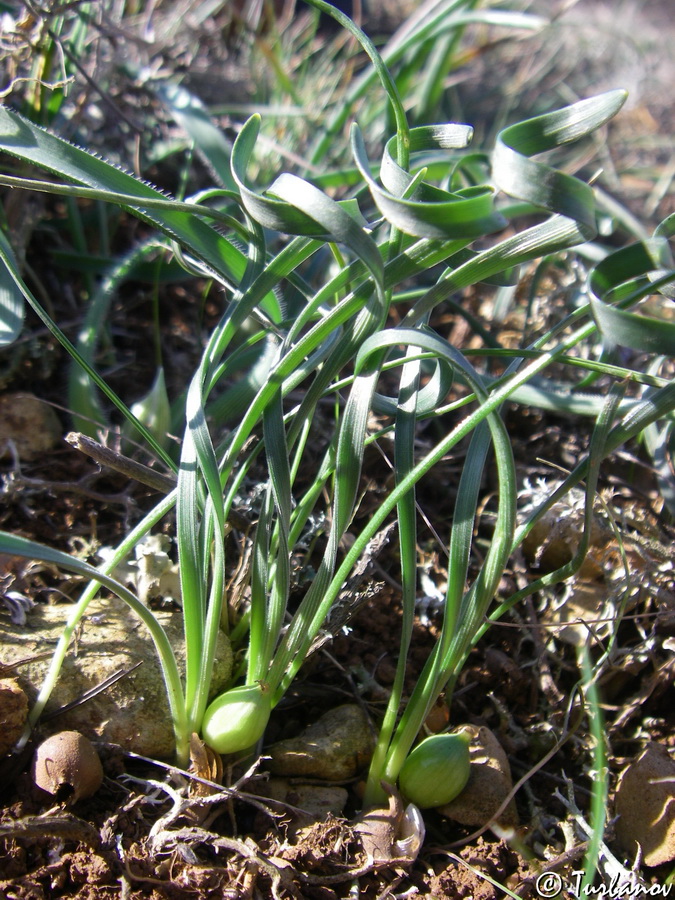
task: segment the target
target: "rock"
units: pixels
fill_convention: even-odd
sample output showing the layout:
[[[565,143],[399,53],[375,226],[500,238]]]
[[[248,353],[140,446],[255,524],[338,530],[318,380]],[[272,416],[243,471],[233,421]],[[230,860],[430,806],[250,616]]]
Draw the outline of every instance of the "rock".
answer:
[[[643,861],[646,866],[657,866],[675,859],[675,762],[664,745],[653,742],[647,745],[643,752],[624,769],[619,778],[615,798],[615,812],[618,818],[615,826],[616,840],[632,861],[639,846],[641,847]]]
[[[34,459],[53,447],[62,436],[62,427],[52,407],[32,394],[15,392],[0,396],[0,457],[7,454],[7,441],[12,441],[16,449],[19,459],[25,461]]]
[[[177,563],[173,563],[168,553],[171,543],[168,536],[159,533],[148,535],[135,546],[136,566],[133,581],[138,598],[146,605],[157,599],[179,601],[181,597],[180,576],[180,570]]]
[[[283,818],[284,822],[288,821],[290,837],[296,836],[298,830],[326,820],[328,815],[341,816],[345,808],[348,798],[348,791],[341,786],[307,784],[292,782],[283,778],[272,778],[260,786],[261,796],[289,805],[289,809],[273,807]]]
[[[360,706],[347,704],[330,710],[296,737],[278,742],[265,751],[271,758],[268,767],[274,775],[311,777],[329,781],[344,781],[352,778],[365,768],[371,757],[376,743],[369,721]]]
[[[486,727],[465,726],[465,730],[471,734],[472,739],[470,747],[471,761],[469,779],[466,786],[460,795],[450,803],[439,808],[440,813],[466,826],[482,826],[492,818],[513,788],[513,784],[507,756],[494,734]],[[518,815],[513,798],[497,820],[501,826],[517,825]]]
[[[33,780],[37,787],[49,794],[59,803],[73,803],[92,796],[97,792],[103,782],[103,769],[98,753],[90,741],[78,732],[72,731],[63,731],[49,737],[38,746],[34,759],[32,769]]]
[[[15,679],[0,679],[0,758],[9,753],[20,737],[26,724],[28,713],[28,697]]]
[[[166,692],[153,642],[146,628],[121,600],[94,600],[88,609],[79,632],[68,653],[46,711],[50,712],[76,700],[115,673],[128,670],[140,661],[140,666],[92,698],[55,718],[49,725],[54,731],[66,729],[80,732],[87,737],[119,744],[128,750],[153,758],[171,758],[176,751]],[[30,659],[54,649],[72,607],[68,605],[46,606],[38,603],[27,617],[27,626],[19,627],[0,619],[0,661],[8,664],[28,659],[18,670],[29,695],[35,697],[42,683],[51,659]],[[181,667],[184,661],[182,622],[182,613],[158,610],[153,612],[165,630]],[[231,674],[231,650],[226,636],[222,634],[219,639],[211,691],[213,697],[225,688]]]

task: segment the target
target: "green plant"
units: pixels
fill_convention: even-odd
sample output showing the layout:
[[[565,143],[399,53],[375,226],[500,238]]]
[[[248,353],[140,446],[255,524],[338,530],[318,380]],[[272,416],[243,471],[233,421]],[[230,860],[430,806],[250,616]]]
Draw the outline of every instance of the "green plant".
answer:
[[[202,734],[207,744],[220,753],[237,753],[248,747],[253,746],[263,737],[271,712],[271,700],[267,687],[263,684],[251,684],[233,688],[216,698],[206,709],[202,724]]]
[[[466,785],[470,774],[469,735],[461,732],[454,734],[437,734],[426,738],[416,746],[408,756],[399,774],[399,784],[403,795],[421,809],[440,806],[450,802],[460,794]]]
[[[480,282],[512,286],[519,265],[595,239],[597,209],[592,187],[530,158],[580,139],[604,125],[622,107],[624,92],[610,92],[504,129],[491,156],[466,152],[472,129],[464,125],[426,125],[411,129],[394,79],[371,42],[348,19],[320,0],[311,4],[333,15],[363,44],[390,105],[396,133],[386,142],[377,178],[362,131],[354,124],[350,141],[359,181],[337,169],[322,180],[341,200],[294,174],[281,174],[267,190],[254,189],[247,179],[261,123],[254,115],[240,131],[231,153],[231,186],[180,203],[8,111],[0,108],[0,149],[72,185],[2,178],[3,183],[117,203],[159,231],[158,244],[189,269],[205,273],[227,291],[230,301],[207,343],[185,396],[183,437],[179,466],[95,371],[93,355],[73,346],[26,286],[6,240],[0,240],[6,290],[2,297],[7,343],[17,335],[23,297],[93,382],[135,427],[158,458],[177,471],[177,487],[143,518],[99,571],[67,555],[5,533],[0,536],[1,551],[45,559],[93,579],[73,611],[30,721],[34,724],[44,707],[75,628],[101,583],[131,605],[151,631],[164,669],[180,763],[187,759],[190,733],[201,730],[223,752],[245,752],[263,733],[271,707],[278,705],[303,664],[358,560],[393,514],[398,524],[403,610],[399,663],[368,779],[366,804],[383,800],[382,782],[395,783],[437,696],[453,685],[469,652],[490,622],[540,586],[573,574],[583,559],[601,460],[624,442],[653,428],[669,433],[675,389],[667,379],[601,358],[583,359],[573,351],[600,331],[607,341],[672,355],[671,329],[629,309],[673,279],[669,242],[675,223],[666,219],[651,240],[608,255],[592,270],[590,299],[527,347],[507,350],[461,306],[459,292]],[[449,577],[441,635],[410,698],[403,704],[405,667],[412,630],[417,583],[415,487],[447,453],[470,441],[457,491],[449,548]],[[596,422],[588,456],[523,524],[517,522],[517,484],[511,444],[500,412],[506,401],[591,416]],[[110,573],[174,506],[187,654],[184,682],[168,640],[152,614]],[[547,510],[583,479],[586,489],[586,526],[578,553],[572,562],[491,609],[508,558]],[[227,524],[248,478],[257,478],[261,459],[267,467],[253,544],[250,605],[222,615],[226,582]],[[341,556],[343,539],[356,527],[362,467],[367,446],[393,435],[395,484]],[[244,666],[231,690],[207,706],[217,629],[232,616],[237,620],[230,638],[244,650]],[[490,458],[497,468],[498,501],[490,544],[479,572],[471,581],[470,566],[482,475]],[[291,556],[322,514],[329,522],[314,580],[296,607],[291,607]],[[443,304],[450,304],[484,339],[480,370],[433,325],[433,312]],[[644,386],[644,396],[621,398],[601,387],[577,397],[571,390],[578,367],[587,373],[587,387],[600,375]],[[212,722],[250,696],[241,708],[238,740],[222,739]],[[319,134],[315,161],[338,134],[351,109],[351,98]],[[415,447],[418,422],[437,421],[441,438],[420,460]],[[503,238],[499,233],[525,215],[536,223]],[[570,374],[567,383],[542,377],[553,364]],[[465,386],[460,397],[448,400],[453,379]],[[423,43],[433,31],[425,21],[416,36]],[[397,395],[382,393],[398,374]],[[377,428],[368,421],[372,410],[380,416]],[[315,427],[330,418],[330,433]],[[464,419],[448,418],[469,407]],[[494,362],[507,367],[494,376]],[[359,84],[373,85],[370,72]]]

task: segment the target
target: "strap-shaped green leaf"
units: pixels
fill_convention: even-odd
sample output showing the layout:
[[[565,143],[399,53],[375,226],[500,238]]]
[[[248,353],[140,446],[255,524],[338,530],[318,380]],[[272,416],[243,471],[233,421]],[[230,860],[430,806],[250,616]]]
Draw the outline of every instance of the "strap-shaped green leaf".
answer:
[[[24,316],[24,306],[23,295],[11,273],[11,269],[18,269],[11,246],[2,230],[0,228],[0,348],[10,345],[18,338],[22,328]]]
[[[433,373],[423,386],[415,391],[416,398],[415,415],[420,416],[429,415],[440,406],[443,400],[448,396],[453,380],[453,370],[442,358],[435,361]],[[395,415],[399,406],[400,402],[397,398],[390,397],[376,392],[373,396],[372,405],[375,412],[388,415]]]
[[[220,234],[193,214],[184,210],[144,208],[143,199],[167,201],[166,196],[156,189],[120,169],[34,125],[4,107],[0,107],[0,148],[12,155],[65,179],[102,191],[101,199],[106,199],[105,192],[121,193],[138,198],[138,205],[129,206],[130,211],[170,236],[222,278],[238,283],[243,275],[246,263],[241,251]]]
[[[462,124],[440,124],[412,128],[409,134],[410,140],[410,152],[463,149],[468,146],[472,139],[474,130],[471,126]],[[383,186],[392,194],[397,197],[404,197],[412,180],[412,176],[395,161],[393,152],[398,138],[394,136],[387,141],[383,153],[380,169],[380,176]]]
[[[382,258],[375,242],[363,229],[366,224],[354,202],[347,206],[337,203],[307,181],[290,174],[282,174],[272,185],[266,195],[256,193],[246,186],[246,168],[253,151],[260,128],[260,116],[254,115],[247,122],[238,136],[233,150],[232,161],[233,176],[241,193],[242,201],[249,215],[265,227],[283,233],[316,237],[341,243],[353,250],[366,264],[375,277],[377,284],[382,285],[384,272]]]
[[[261,116],[255,113],[244,125],[236,139],[232,154],[232,174],[241,196],[242,203],[250,216],[264,227],[282,233],[316,237],[323,240],[327,239],[326,229],[305,212],[280,199],[260,194],[248,187],[246,175],[248,165],[253,153],[261,125]],[[268,193],[275,194],[274,184]]]
[[[415,184],[413,178],[394,162],[391,152],[395,138],[391,139],[386,146],[380,170],[383,187],[373,177],[363,138],[357,125],[352,126],[352,151],[357,165],[381,214],[393,225],[406,234],[434,239],[473,238],[499,230],[507,223],[493,208],[493,193],[490,187],[469,188],[452,194],[422,182]],[[459,148],[467,146],[473,132],[469,126],[455,125],[436,125],[411,129],[411,151]],[[405,196],[411,190],[411,197]]]
[[[603,303],[592,297],[591,306],[595,320],[601,333],[613,343],[645,352],[675,356],[675,324],[666,320],[616,309]]]
[[[160,445],[167,449],[170,443],[171,417],[170,403],[167,391],[164,370],[161,366],[157,370],[156,375],[150,390],[131,407],[131,411],[138,421],[142,423],[155,438]],[[122,428],[122,436],[125,441],[124,447],[128,453],[131,448],[126,446],[126,441],[134,441],[139,434],[132,422],[126,421]]]
[[[646,428],[643,433],[645,445],[651,457],[658,484],[658,489],[671,516],[675,516],[675,478],[673,474],[672,457],[672,443],[675,424],[671,419],[660,428],[658,423],[654,423]]]
[[[436,306],[463,288],[488,279],[515,266],[548,252],[568,247],[584,239],[575,221],[561,216],[555,216],[516,235],[504,239],[494,246],[473,255],[440,280],[418,299],[406,316],[406,324],[418,321]]]
[[[384,263],[378,246],[365,230],[366,223],[354,201],[349,206],[334,201],[310,183],[291,174],[281,174],[272,187],[273,192],[288,203],[304,211],[323,226],[329,238],[350,248],[366,265],[373,276],[377,287],[382,290],[384,278]]]
[[[272,556],[269,560],[269,577],[260,587],[259,593],[264,594],[265,604],[265,627],[258,651],[255,655],[252,642],[247,677],[247,683],[266,678],[273,658],[276,644],[284,622],[290,588],[290,566],[289,537],[292,509],[291,476],[288,448],[283,418],[282,392],[280,386],[272,401],[266,406],[263,417],[263,429],[267,462],[270,474],[269,487],[277,514]],[[251,638],[253,643],[254,622],[254,599],[252,595],[252,605]]]
[[[666,320],[631,312],[610,304],[611,298],[624,303],[637,300],[651,291],[652,278],[660,278],[666,291],[672,283],[670,276],[675,277],[675,267],[666,236],[668,229],[666,225],[657,236],[638,244],[623,248],[609,255],[594,268],[589,281],[591,310],[599,330],[608,342],[651,353],[675,356],[675,323]],[[641,279],[635,293],[636,279]],[[659,282],[653,282],[655,291]]]
[[[656,228],[654,232],[654,238],[661,238],[666,240],[675,236],[675,212],[661,222]],[[675,300],[675,279],[665,284],[661,284],[658,289],[660,293],[672,300]],[[663,256],[661,261],[669,268],[673,268],[673,255],[668,244],[666,249],[662,244],[661,249]],[[653,281],[659,276],[659,271],[649,276]]]
[[[627,95],[625,91],[617,90],[605,93],[508,127],[499,133],[492,159],[494,180],[498,188],[511,196],[531,202],[535,205],[575,220],[588,240],[596,233],[595,206],[592,188],[577,178],[567,175],[529,157],[584,137],[604,124],[617,113],[625,101]]]

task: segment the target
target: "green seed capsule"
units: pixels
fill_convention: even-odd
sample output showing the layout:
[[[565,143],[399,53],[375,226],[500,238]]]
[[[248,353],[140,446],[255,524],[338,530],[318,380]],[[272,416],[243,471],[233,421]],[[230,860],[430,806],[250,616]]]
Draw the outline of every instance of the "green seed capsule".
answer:
[[[269,690],[258,684],[235,687],[218,697],[207,707],[202,724],[202,735],[205,742],[215,751],[222,754],[239,753],[253,746],[264,734],[271,712],[271,699]]]
[[[441,806],[450,802],[461,793],[468,781],[470,769],[470,756],[469,752],[470,736],[466,733],[432,735],[424,740],[412,750],[402,767],[399,778],[400,789],[407,799],[422,809]]]

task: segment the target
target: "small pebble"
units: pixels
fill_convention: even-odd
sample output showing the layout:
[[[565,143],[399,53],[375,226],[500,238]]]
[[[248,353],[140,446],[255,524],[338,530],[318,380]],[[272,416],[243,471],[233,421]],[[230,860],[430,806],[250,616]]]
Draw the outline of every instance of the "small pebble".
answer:
[[[33,765],[33,779],[36,785],[62,803],[70,804],[92,796],[100,788],[103,778],[103,769],[97,752],[90,741],[78,732],[72,731],[64,731],[51,736],[41,743],[36,752]]]

